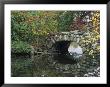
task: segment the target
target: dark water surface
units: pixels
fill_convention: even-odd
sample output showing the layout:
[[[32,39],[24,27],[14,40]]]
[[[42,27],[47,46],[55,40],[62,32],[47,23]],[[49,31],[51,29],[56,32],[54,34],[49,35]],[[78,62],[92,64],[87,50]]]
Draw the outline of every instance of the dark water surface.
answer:
[[[84,57],[82,60],[76,61],[69,58],[67,57],[71,57],[70,56],[62,54],[61,56],[61,54],[57,55],[59,54],[49,55],[41,55],[43,54],[35,55],[34,58],[34,62],[31,58],[30,59],[28,55],[18,55],[18,56],[14,54],[14,55],[12,54],[11,70],[12,76],[17,77],[76,77],[74,76],[79,77],[83,77],[84,75],[85,74],[94,70],[95,68],[99,67],[100,63],[99,60],[100,60],[98,55],[98,57],[93,59],[94,58]]]

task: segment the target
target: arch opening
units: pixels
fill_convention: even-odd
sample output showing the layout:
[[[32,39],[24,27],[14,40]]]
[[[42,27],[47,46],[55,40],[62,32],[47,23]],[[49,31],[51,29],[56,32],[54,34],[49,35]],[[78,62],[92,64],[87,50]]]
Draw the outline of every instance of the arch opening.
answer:
[[[70,44],[72,41],[58,41],[54,43],[53,46],[54,50],[52,51],[55,52],[54,57],[52,57],[60,63],[67,64],[74,64],[77,62],[75,60],[71,59],[71,55],[69,55],[68,48]]]
[[[54,43],[53,46],[55,51],[58,51],[56,52],[60,54],[64,54],[68,53],[68,48],[70,44],[71,41],[58,41]]]

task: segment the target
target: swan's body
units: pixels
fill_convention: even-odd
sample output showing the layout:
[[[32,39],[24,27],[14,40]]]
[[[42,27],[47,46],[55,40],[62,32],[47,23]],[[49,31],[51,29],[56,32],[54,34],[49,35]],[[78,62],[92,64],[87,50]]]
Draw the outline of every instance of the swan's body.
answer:
[[[73,56],[74,59],[82,57],[83,51],[81,47],[76,43],[75,42],[71,42],[69,47],[68,50],[69,54]]]

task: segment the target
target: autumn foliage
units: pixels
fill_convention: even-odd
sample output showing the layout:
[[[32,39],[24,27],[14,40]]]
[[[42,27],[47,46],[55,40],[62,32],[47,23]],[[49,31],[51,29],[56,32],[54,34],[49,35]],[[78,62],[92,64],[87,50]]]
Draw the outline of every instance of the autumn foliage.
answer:
[[[17,46],[12,44],[19,42],[18,43],[23,43],[20,46],[18,44],[17,47],[18,49],[22,45],[26,43],[30,45],[36,46],[38,37],[45,37],[50,36],[53,34],[55,34],[62,31],[70,31],[79,30],[79,31],[84,33],[82,36],[81,40],[80,40],[79,44],[85,49],[84,52],[90,55],[94,58],[94,55],[92,54],[99,53],[100,51],[100,12],[98,11],[12,11],[11,14],[11,32],[12,48],[17,48],[15,47]],[[41,45],[43,42],[43,41],[39,44]],[[25,47],[24,49],[26,49]]]

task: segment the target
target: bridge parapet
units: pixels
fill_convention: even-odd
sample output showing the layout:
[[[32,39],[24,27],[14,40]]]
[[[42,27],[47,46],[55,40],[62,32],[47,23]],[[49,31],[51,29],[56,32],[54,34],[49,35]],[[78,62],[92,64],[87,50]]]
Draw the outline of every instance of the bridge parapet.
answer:
[[[74,41],[79,42],[80,39],[82,34],[77,30],[73,31],[67,32],[61,32],[57,34],[52,38],[54,41],[54,42],[59,41]]]

